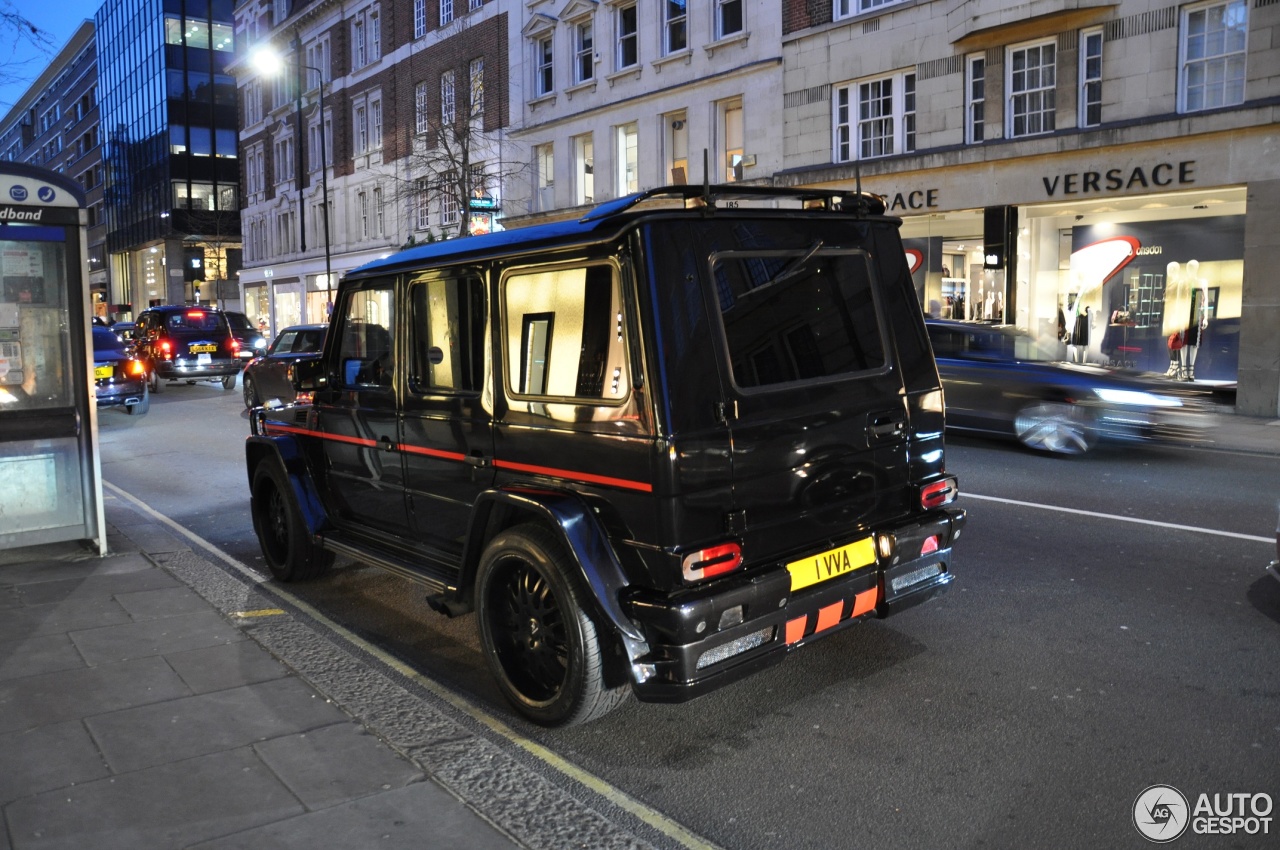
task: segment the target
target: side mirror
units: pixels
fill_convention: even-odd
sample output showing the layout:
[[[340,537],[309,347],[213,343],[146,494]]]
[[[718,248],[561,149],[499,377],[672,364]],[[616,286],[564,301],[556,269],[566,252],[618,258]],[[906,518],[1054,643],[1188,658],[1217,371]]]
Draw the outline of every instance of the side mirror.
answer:
[[[313,392],[324,388],[327,384],[326,363],[318,357],[310,358],[300,358],[293,364],[292,375],[294,389],[298,392]]]

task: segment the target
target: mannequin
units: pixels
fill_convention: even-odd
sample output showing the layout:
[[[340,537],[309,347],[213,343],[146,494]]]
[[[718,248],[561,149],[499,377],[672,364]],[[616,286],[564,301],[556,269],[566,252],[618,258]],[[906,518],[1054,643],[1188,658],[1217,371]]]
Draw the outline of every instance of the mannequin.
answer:
[[[1188,380],[1194,380],[1194,366],[1201,336],[1207,325],[1208,289],[1206,280],[1198,277],[1199,262],[1191,259],[1185,266],[1190,285],[1196,291],[1191,298],[1191,314],[1184,338],[1184,345],[1181,354],[1183,376]]]
[[[1164,307],[1162,333],[1166,341],[1178,334],[1181,339],[1181,347],[1177,348],[1170,345],[1171,364],[1169,373],[1171,377],[1180,378],[1185,377],[1186,335],[1191,307],[1188,280],[1179,262],[1170,262],[1166,268]]]

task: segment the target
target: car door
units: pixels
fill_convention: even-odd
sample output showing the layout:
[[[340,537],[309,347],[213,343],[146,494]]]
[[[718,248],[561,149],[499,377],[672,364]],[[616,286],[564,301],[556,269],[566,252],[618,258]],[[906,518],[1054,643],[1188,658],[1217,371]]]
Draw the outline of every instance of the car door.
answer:
[[[396,350],[394,337],[395,301],[394,281],[390,278],[374,280],[345,291],[337,307],[340,319],[332,328],[336,338],[329,340],[335,366],[325,389],[314,394],[316,432],[320,438],[330,511],[336,522],[349,529],[375,529],[403,536],[407,529],[402,467],[398,446]]]
[[[410,521],[416,540],[451,567],[459,561],[472,507],[479,494],[491,485],[494,476],[492,415],[482,396],[487,319],[484,278],[479,269],[456,269],[430,272],[413,277],[407,283],[406,384],[401,421],[401,446]]]

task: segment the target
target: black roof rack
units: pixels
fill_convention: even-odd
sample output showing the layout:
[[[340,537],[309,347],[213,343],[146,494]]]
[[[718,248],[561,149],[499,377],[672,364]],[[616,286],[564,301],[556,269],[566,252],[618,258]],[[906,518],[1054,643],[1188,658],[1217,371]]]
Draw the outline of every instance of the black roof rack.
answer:
[[[720,202],[739,200],[792,199],[809,208],[819,208],[831,211],[853,212],[859,215],[879,215],[885,212],[884,199],[874,194],[818,189],[725,184],[699,186],[686,184],[659,187],[632,194],[598,205],[579,220],[582,223],[601,221],[626,211],[644,202],[655,200],[679,200],[687,207],[694,203],[710,210],[716,210]]]

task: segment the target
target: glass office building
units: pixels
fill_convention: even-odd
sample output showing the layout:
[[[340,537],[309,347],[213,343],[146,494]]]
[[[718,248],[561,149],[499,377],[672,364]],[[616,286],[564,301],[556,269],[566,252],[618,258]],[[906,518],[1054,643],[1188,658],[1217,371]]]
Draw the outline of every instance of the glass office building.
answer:
[[[237,94],[234,78],[226,68],[234,60],[233,0],[107,0],[96,14],[100,77],[99,90],[105,182],[104,200],[108,249],[114,269],[111,299],[115,314],[128,319],[151,304],[209,302],[231,308],[240,256],[239,195],[239,161],[237,157]]]

